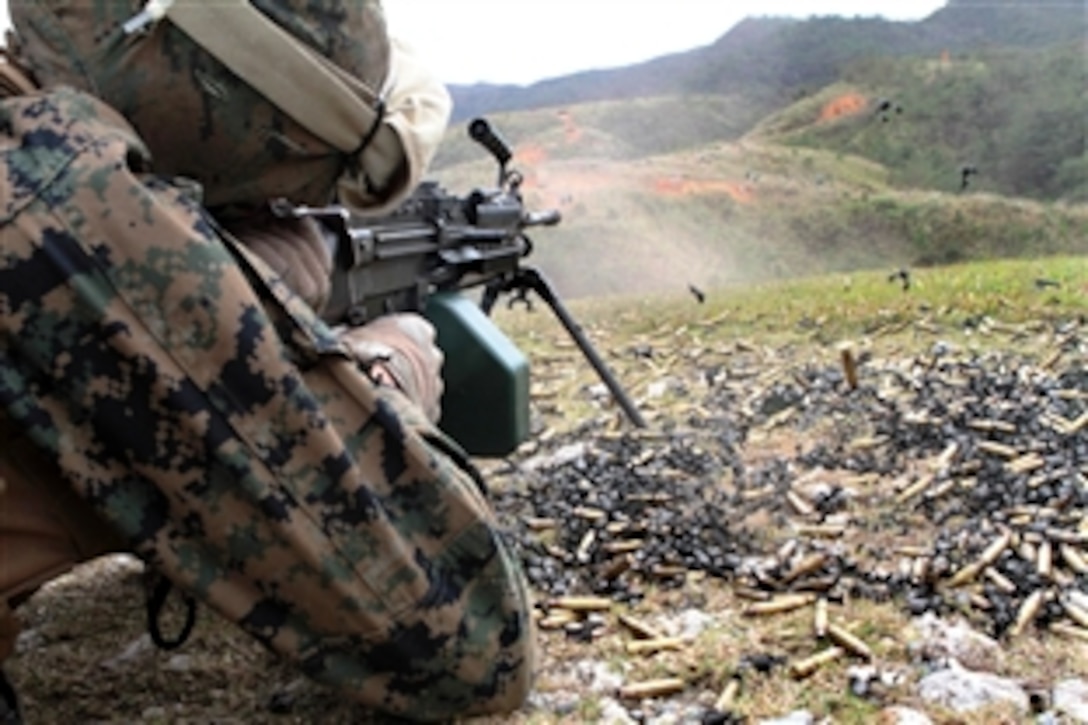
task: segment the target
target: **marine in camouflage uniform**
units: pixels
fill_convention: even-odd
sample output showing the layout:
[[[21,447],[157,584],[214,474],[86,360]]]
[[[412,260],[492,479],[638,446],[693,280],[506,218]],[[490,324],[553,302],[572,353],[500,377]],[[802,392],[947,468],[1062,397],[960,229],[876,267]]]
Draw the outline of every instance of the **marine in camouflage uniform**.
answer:
[[[527,694],[533,663],[533,638],[525,580],[501,537],[472,465],[399,387],[380,384],[363,370],[348,341],[325,326],[306,303],[261,259],[219,225],[265,196],[313,202],[342,176],[344,160],[249,92],[164,22],[137,42],[118,33],[120,24],[140,8],[131,2],[66,3],[25,1],[11,7],[27,62],[47,89],[0,102],[0,405],[0,543],[0,661],[10,653],[14,630],[10,610],[42,583],[79,561],[110,550],[127,550],[278,653],[297,662],[304,673],[377,710],[424,721],[516,708]],[[152,80],[110,91],[106,61],[119,53],[142,68],[184,66],[173,90],[207,112],[176,102],[174,112],[207,124],[177,152],[149,98],[125,99],[134,86],[151,92]],[[348,33],[377,3],[306,3],[331,12],[307,27]],[[254,143],[246,162],[185,169],[205,148],[238,149],[242,142]],[[271,16],[291,17],[292,2],[257,2]],[[338,62],[341,44],[316,45]]]

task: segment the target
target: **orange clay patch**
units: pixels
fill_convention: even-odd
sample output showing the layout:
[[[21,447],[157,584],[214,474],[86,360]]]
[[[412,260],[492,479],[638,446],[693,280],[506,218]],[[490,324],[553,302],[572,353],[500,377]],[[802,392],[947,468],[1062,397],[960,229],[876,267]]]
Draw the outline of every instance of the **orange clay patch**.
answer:
[[[847,93],[836,98],[825,104],[821,110],[819,118],[820,121],[828,121],[844,116],[856,114],[864,109],[867,104],[866,99],[861,95],[857,93]]]
[[[542,145],[534,144],[523,144],[516,148],[514,156],[517,164],[523,167],[529,167],[539,165],[547,159],[547,153]]]
[[[582,137],[583,133],[581,128],[577,126],[570,111],[562,110],[557,113],[558,118],[562,122],[565,140],[567,144],[574,144]]]
[[[755,199],[750,187],[736,182],[721,180],[705,180],[686,178],[666,177],[654,179],[653,184],[654,191],[658,194],[665,196],[684,196],[701,194],[724,193],[739,203],[750,203]]]

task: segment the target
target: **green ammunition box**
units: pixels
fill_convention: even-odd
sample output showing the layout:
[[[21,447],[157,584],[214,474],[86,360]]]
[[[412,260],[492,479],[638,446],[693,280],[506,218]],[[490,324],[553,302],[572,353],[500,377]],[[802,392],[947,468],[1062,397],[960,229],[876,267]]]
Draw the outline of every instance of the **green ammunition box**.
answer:
[[[498,328],[477,304],[458,292],[444,292],[429,297],[424,314],[436,328],[438,345],[444,354],[442,412],[439,426],[471,455],[483,457],[501,457],[512,451],[529,436],[529,367],[527,358]]]

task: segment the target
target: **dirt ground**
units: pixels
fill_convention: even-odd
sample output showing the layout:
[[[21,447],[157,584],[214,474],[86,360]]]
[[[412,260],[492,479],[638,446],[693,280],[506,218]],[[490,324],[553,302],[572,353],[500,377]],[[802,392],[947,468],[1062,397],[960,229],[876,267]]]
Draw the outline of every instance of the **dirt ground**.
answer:
[[[721,577],[690,569],[667,581],[640,580],[643,597],[631,603],[614,602],[594,614],[592,634],[561,625],[541,626],[541,661],[535,694],[522,712],[475,722],[553,723],[608,722],[620,705],[625,716],[656,722],[752,722],[802,709],[831,722],[876,722],[890,704],[916,707],[938,723],[1031,722],[1031,715],[995,709],[962,716],[920,702],[913,686],[930,666],[919,655],[915,620],[901,597],[848,596],[830,600],[828,618],[868,644],[869,657],[847,654],[803,678],[789,668],[824,648],[825,642],[813,634],[814,598],[799,607],[765,615],[753,613],[752,586],[743,576]],[[63,723],[358,723],[381,721],[304,680],[246,636],[201,607],[190,639],[176,651],[157,651],[147,635],[141,562],[123,555],[93,561],[43,588],[20,610],[25,626],[9,676],[19,689],[28,725]],[[815,420],[801,400],[776,410],[770,404],[812,368],[805,350],[759,351],[775,360],[760,375],[748,353],[735,347],[721,353],[725,382],[708,381],[706,362],[677,360],[658,370],[662,386],[641,401],[655,430],[692,431],[702,447],[712,449],[721,391],[744,430],[734,452],[743,459],[746,479],[726,469],[706,473],[735,505],[722,523],[766,557],[783,557],[792,540],[804,551],[830,551],[864,571],[898,571],[912,550],[929,550],[950,518],[939,522],[908,500],[906,488],[934,465],[933,454],[877,475],[802,463],[836,439],[840,455],[878,458],[883,444],[859,410]],[[1003,658],[986,664],[988,671],[1018,680],[1026,688],[1045,688],[1059,678],[1088,678],[1088,642],[1046,630],[1032,621],[1016,636],[1002,635]],[[511,462],[485,462],[495,488],[524,485],[522,464],[587,437],[562,428],[568,410],[542,388],[535,403],[545,431]],[[834,519],[797,511],[790,491],[816,501],[817,490],[846,489],[851,494]],[[890,676],[860,696],[848,687],[851,669],[866,663]],[[632,621],[674,638],[661,648],[639,653]],[[623,434],[614,409],[599,409],[596,428],[605,439]],[[789,486],[760,490],[755,474],[785,467]],[[919,340],[887,364],[921,360],[934,341]],[[572,360],[564,352],[546,364],[542,379],[561,379]],[[182,607],[172,599],[163,629],[169,633],[182,625]],[[536,591],[542,625],[555,604],[553,593]],[[1088,382],[1067,393],[1088,408]],[[965,598],[962,615],[986,622]],[[1070,512],[1088,536],[1083,509]],[[825,377],[808,377],[811,397]],[[730,693],[730,683],[743,673],[737,693]],[[1070,432],[1084,444],[1085,429]],[[515,529],[524,523],[507,518],[504,523]],[[649,696],[637,688],[652,682]],[[785,585],[772,598],[791,593]],[[1078,365],[1074,354],[1062,364]],[[573,389],[589,390],[583,379]],[[868,363],[876,371],[881,357]]]

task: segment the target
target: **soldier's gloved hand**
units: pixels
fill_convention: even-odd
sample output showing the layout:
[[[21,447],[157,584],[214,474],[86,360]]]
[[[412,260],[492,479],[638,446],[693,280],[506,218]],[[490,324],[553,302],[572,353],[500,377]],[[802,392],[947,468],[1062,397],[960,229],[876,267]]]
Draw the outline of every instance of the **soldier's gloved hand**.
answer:
[[[331,289],[330,275],[332,268],[332,260],[316,222],[308,218],[282,218],[266,216],[230,225],[229,229],[245,246],[255,253],[275,271],[291,289],[318,313],[327,302]]]
[[[339,329],[341,337],[376,381],[394,384],[422,409],[432,422],[437,422],[441,414],[440,402],[444,387],[441,371],[445,356],[436,344],[436,334],[433,325],[420,315],[409,313],[397,313],[381,317],[361,327]]]

